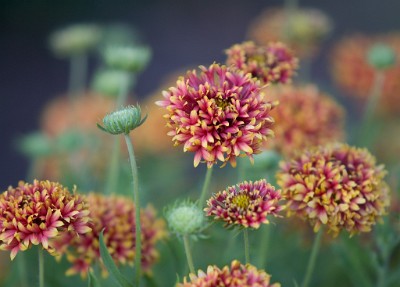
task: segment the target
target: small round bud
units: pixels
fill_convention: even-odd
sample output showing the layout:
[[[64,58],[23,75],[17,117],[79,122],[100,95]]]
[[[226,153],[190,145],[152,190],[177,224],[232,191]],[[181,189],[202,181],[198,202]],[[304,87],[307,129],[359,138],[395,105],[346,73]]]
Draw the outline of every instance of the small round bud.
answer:
[[[132,83],[133,78],[128,74],[126,72],[114,70],[102,70],[97,72],[92,83],[92,87],[94,91],[98,92],[105,96],[116,97],[121,93],[122,89],[128,88]]]
[[[382,43],[378,43],[374,45],[368,50],[367,57],[368,61],[370,65],[379,70],[386,69],[391,67],[395,64],[396,60],[396,56],[394,51],[392,48],[385,44]]]
[[[51,48],[55,54],[62,57],[66,57],[78,54],[84,54],[90,50],[94,49],[99,42],[101,38],[101,31],[99,27],[95,25],[83,24],[78,25],[74,25],[55,32],[51,35],[49,40]]]
[[[107,115],[103,119],[103,126],[96,124],[100,129],[111,134],[129,134],[130,131],[138,127],[143,124],[147,117],[141,118],[141,110],[139,106],[130,106],[123,108]]]
[[[140,71],[144,69],[148,63],[151,57],[151,50],[147,47],[126,47],[112,46],[105,49],[104,55],[104,59],[107,65],[115,69],[127,71],[132,72],[136,72]]]
[[[165,213],[165,217],[172,232],[176,233],[178,235],[194,235],[200,233],[204,229],[205,225],[205,218],[202,209],[198,207],[196,203],[185,201],[183,202],[177,203],[173,206],[168,208]]]
[[[40,132],[35,132],[25,136],[18,140],[17,145],[18,149],[24,154],[30,157],[35,158],[50,155],[53,150],[51,140],[44,134]]]

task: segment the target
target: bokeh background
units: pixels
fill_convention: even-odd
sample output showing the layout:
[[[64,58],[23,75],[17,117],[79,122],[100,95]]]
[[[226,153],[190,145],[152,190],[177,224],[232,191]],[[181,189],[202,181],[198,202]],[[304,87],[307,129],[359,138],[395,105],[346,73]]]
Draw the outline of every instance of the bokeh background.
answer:
[[[167,73],[184,68],[191,68],[201,64],[207,65],[215,61],[220,62],[224,60],[223,50],[235,43],[243,41],[250,23],[265,7],[282,5],[284,1],[270,0],[217,0],[162,0],[131,1],[119,0],[110,1],[102,0],[91,0],[47,1],[2,1],[0,11],[0,57],[1,71],[0,75],[1,109],[0,118],[1,138],[0,142],[1,158],[0,187],[4,191],[8,185],[16,185],[17,181],[25,177],[29,160],[15,150],[13,144],[16,138],[28,132],[38,129],[40,114],[46,102],[65,91],[67,87],[68,71],[68,62],[57,59],[52,55],[48,47],[47,40],[50,33],[69,24],[87,22],[103,24],[120,23],[131,25],[140,31],[145,41],[153,49],[153,57],[149,66],[140,76],[135,92],[139,98],[143,98],[154,90]],[[334,30],[328,40],[324,42],[321,52],[312,67],[312,76],[327,89],[332,89],[330,76],[327,70],[330,45],[342,36],[355,32],[376,33],[399,30],[400,26],[398,15],[400,8],[400,1],[396,0],[377,1],[371,0],[333,1],[301,0],[299,6],[319,8],[334,20]],[[332,92],[341,102],[346,102],[346,97],[339,91]],[[91,70],[95,65],[92,58]]]

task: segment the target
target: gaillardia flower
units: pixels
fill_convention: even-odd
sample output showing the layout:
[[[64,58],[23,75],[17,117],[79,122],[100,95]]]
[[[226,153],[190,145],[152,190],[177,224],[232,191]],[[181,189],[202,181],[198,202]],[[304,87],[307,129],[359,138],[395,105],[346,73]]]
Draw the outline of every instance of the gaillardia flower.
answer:
[[[254,266],[249,264],[245,265],[236,260],[233,260],[230,266],[225,266],[221,269],[216,266],[208,266],[206,273],[199,269],[198,274],[189,274],[190,281],[185,277],[183,283],[178,283],[175,287],[212,287],[216,286],[235,287],[239,286],[244,287],[281,287],[279,283],[270,284],[270,275],[263,270],[259,270]]]
[[[207,207],[204,209],[208,217],[213,215],[215,219],[225,222],[225,226],[232,226],[236,225],[240,227],[249,228],[247,227],[258,229],[260,225],[269,223],[267,216],[269,215],[278,216],[278,213],[284,208],[280,205],[281,195],[280,190],[275,190],[275,188],[264,180],[254,181],[254,183],[245,181],[235,186],[231,186],[226,189],[215,194],[207,201]]]
[[[280,170],[277,174],[277,180],[283,191],[283,196],[287,201],[288,217],[294,214],[309,221],[316,231],[323,226],[336,237],[342,229],[347,231],[352,235],[361,232],[369,232],[378,219],[385,214],[389,204],[389,187],[383,180],[386,173],[382,165],[377,166],[374,157],[365,149],[357,148],[338,143],[315,147],[307,150],[287,161],[281,163]]]
[[[78,235],[83,235],[91,230],[88,225],[89,219],[88,215],[89,213],[87,203],[77,194],[70,194],[68,189],[57,183],[46,181],[40,181],[36,180],[31,184],[20,181],[17,188],[9,187],[7,191],[0,195],[0,250],[11,250],[10,256],[13,260],[19,251],[23,251],[31,247],[31,245],[40,245],[49,252],[53,252],[54,247],[52,239],[56,238],[67,232],[74,238]]]
[[[251,76],[240,71],[213,63],[209,68],[201,66],[199,75],[195,70],[187,72],[186,76],[178,79],[176,87],[172,87],[167,91],[163,91],[164,101],[157,101],[158,105],[166,108],[168,113],[164,116],[167,120],[167,126],[171,129],[168,133],[177,146],[183,143],[183,150],[194,152],[194,164],[195,168],[203,159],[210,168],[218,160],[225,164],[229,161],[235,167],[237,157],[246,155],[252,158],[252,154],[259,153],[261,146],[267,138],[273,135],[271,128],[273,124],[273,120],[269,112],[275,107],[276,103],[265,101],[260,91],[260,86]]]
[[[272,87],[267,87],[271,99],[279,100],[279,106],[273,110],[271,114],[277,124],[274,129],[276,136],[267,143],[267,147],[272,147],[285,156],[289,156],[302,149],[309,146],[324,144],[331,142],[343,140],[344,136],[344,109],[332,98],[322,92],[315,85],[295,86]]]
[[[99,236],[104,227],[104,240],[110,254],[117,264],[133,264],[135,256],[135,208],[134,204],[129,198],[113,196],[108,197],[94,193],[87,194],[87,200],[89,204],[92,231],[80,236],[79,238],[72,237],[71,234],[65,234],[56,240],[56,247],[59,252],[67,254],[67,260],[74,265],[67,272],[68,275],[79,273],[83,276],[86,276],[90,266],[101,258],[99,247]],[[159,254],[155,247],[156,243],[166,236],[165,225],[164,220],[156,218],[155,209],[149,206],[141,210],[142,254],[142,270],[150,274],[151,266],[157,261]],[[104,266],[100,265],[105,273]]]
[[[281,83],[285,84],[290,82],[296,68],[298,68],[298,60],[294,57],[292,53],[283,43],[277,42],[272,42],[265,46],[258,46],[252,42],[245,42],[241,44],[236,44],[226,50],[227,58],[226,62],[228,66],[233,65],[246,73],[250,73],[264,84],[273,83]]]

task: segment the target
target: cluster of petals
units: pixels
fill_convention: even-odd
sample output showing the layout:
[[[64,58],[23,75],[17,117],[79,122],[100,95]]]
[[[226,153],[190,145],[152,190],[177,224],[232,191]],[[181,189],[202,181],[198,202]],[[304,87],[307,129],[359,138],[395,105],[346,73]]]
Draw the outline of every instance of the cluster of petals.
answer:
[[[343,230],[347,230],[352,235],[362,232],[369,232],[378,219],[385,214],[389,204],[389,189],[384,180],[385,172],[383,165],[376,165],[375,159],[366,149],[356,148],[340,142],[328,145],[315,147],[309,149],[287,161],[281,163],[280,170],[277,174],[278,184],[282,187],[283,196],[287,201],[287,208],[288,216],[296,215],[303,219],[308,220],[316,232],[324,225],[326,230],[336,236]]]
[[[277,8],[268,8],[261,13],[253,22],[250,26],[248,32],[248,38],[260,44],[265,45],[271,41],[282,41],[288,44],[300,58],[310,57],[315,55],[323,38],[332,30],[332,23],[326,14],[319,10],[315,9],[296,9],[291,16],[285,9]]]
[[[215,220],[219,220],[225,222],[225,226],[234,226],[258,229],[260,225],[269,223],[267,216],[269,215],[278,216],[278,213],[284,208],[281,204],[281,191],[276,189],[264,180],[260,180],[255,182],[249,181],[250,182],[245,181],[234,186],[230,186],[226,190],[220,191],[213,195],[207,202],[207,206],[205,209],[207,216],[213,216]]]
[[[72,267],[67,271],[67,275],[71,275],[80,273],[82,277],[85,277],[91,265],[100,260],[99,239],[100,234],[103,229],[104,240],[109,252],[116,264],[128,264],[133,265],[135,256],[135,207],[133,202],[129,199],[124,197],[112,196],[109,197],[95,193],[91,193],[86,196],[90,211],[92,231],[80,236],[79,238],[74,237],[69,234],[64,234],[56,240],[56,247],[60,253],[66,253],[68,261],[72,263]],[[166,236],[165,221],[156,217],[156,213],[152,205],[141,210],[142,254],[141,262],[143,271],[150,274],[152,265],[157,261],[159,254],[156,248],[156,243]],[[103,265],[101,265],[104,274],[107,274]]]
[[[164,116],[167,120],[167,127],[171,130],[167,133],[177,145],[183,145],[183,151],[195,152],[194,161],[194,167],[202,161],[206,162],[209,168],[220,160],[225,165],[228,161],[235,167],[237,157],[247,155],[252,159],[252,155],[261,152],[260,148],[267,138],[273,136],[272,126],[273,120],[269,113],[278,103],[265,101],[260,91],[259,83],[248,74],[238,70],[214,63],[208,68],[201,66],[199,75],[196,70],[186,72],[186,76],[179,78],[175,87],[171,87],[168,91],[163,91],[164,100],[156,102],[159,106],[166,108],[167,112]]]
[[[259,270],[254,266],[250,264],[245,265],[236,260],[231,262],[230,266],[225,266],[221,269],[215,265],[207,267],[207,273],[199,269],[198,274],[189,274],[189,280],[185,277],[183,283],[178,283],[175,287],[207,287],[216,286],[235,287],[239,286],[244,287],[280,287],[280,283],[270,283],[271,276],[263,270]]]
[[[81,196],[76,194],[72,194],[64,187],[58,183],[47,181],[41,181],[35,180],[33,184],[27,183],[21,181],[16,188],[10,186],[7,191],[3,192],[0,196],[0,249],[11,251],[10,256],[13,260],[19,251],[23,251],[29,248],[33,245],[40,245],[53,254],[54,249],[53,240],[63,234],[69,233],[73,238],[90,232],[88,212],[88,206]]]
[[[298,67],[298,59],[294,57],[291,51],[281,42],[273,42],[269,43],[265,46],[258,46],[253,42],[249,41],[241,44],[236,44],[225,51],[227,55],[226,63],[228,66],[232,65],[245,72],[246,73],[250,73],[264,84],[273,83],[290,83],[293,75]]]
[[[400,34],[394,33],[392,34],[380,35],[373,37],[359,34],[346,37],[337,43],[333,49],[331,55],[331,72],[334,80],[349,96],[353,96],[362,100],[366,100],[371,93],[374,84],[375,70],[368,62],[367,57],[367,53],[372,46],[377,43],[383,43],[391,47],[398,55],[400,52]],[[400,81],[398,80],[400,76],[400,65],[395,65],[384,71],[384,81],[379,105],[382,111],[397,114],[400,110],[400,105],[398,104],[400,97]]]
[[[309,146],[313,146],[343,140],[344,136],[344,123],[345,115],[344,110],[334,99],[320,91],[316,86],[310,84],[303,86],[297,86],[267,87],[269,95],[272,99],[279,99],[279,106],[274,109],[271,113],[276,123],[274,128],[275,136],[271,141],[267,142],[267,147],[272,147],[285,156],[289,156],[293,154],[297,151]]]

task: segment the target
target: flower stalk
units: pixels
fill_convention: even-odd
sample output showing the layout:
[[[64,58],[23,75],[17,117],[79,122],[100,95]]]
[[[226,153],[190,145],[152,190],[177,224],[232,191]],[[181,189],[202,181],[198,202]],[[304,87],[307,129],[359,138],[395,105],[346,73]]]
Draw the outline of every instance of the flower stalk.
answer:
[[[198,206],[201,208],[203,205],[207,195],[211,180],[213,168],[212,166],[207,168],[206,174],[202,189],[200,197],[198,202]]]
[[[38,251],[39,269],[39,287],[44,287],[44,261],[43,250],[40,246]]]
[[[321,240],[323,231],[322,227],[317,234],[315,236],[311,253],[308,263],[305,276],[303,282],[301,286],[304,287],[308,287],[309,284],[311,279],[312,274],[314,270],[316,260],[320,247]]]
[[[244,245],[245,259],[245,263],[248,264],[250,263],[250,247],[249,242],[248,229],[246,228],[243,229],[244,241]]]
[[[192,256],[190,248],[189,239],[188,235],[186,233],[183,237],[184,247],[187,259],[188,265],[190,272],[190,273],[195,274],[195,271]]]

